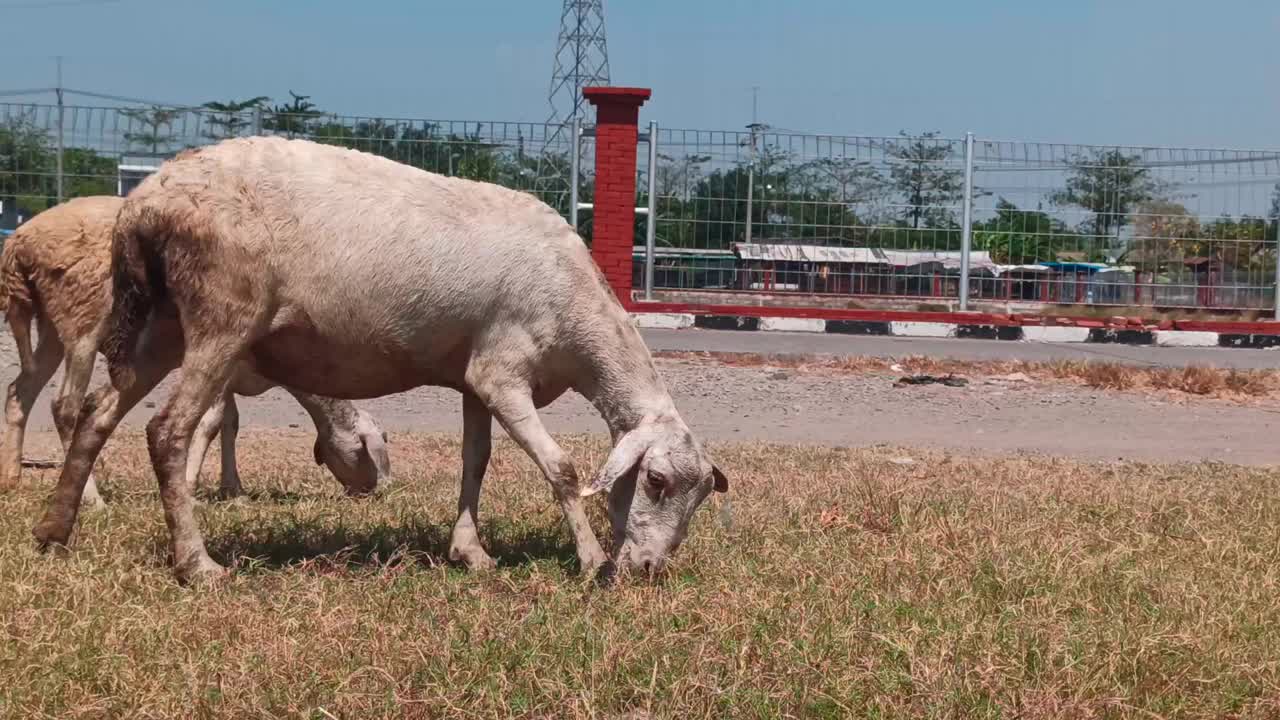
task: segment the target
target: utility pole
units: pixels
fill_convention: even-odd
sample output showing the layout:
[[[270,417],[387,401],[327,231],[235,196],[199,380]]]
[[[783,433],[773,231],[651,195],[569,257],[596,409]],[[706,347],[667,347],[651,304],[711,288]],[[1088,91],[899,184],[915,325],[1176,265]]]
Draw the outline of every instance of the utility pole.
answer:
[[[62,203],[64,196],[64,109],[64,98],[62,72],[62,56],[57,56],[56,60],[57,70],[57,79],[55,91],[56,95],[58,124],[57,143],[56,176],[56,195],[58,204]]]
[[[747,126],[750,131],[750,139],[748,177],[748,193],[746,209],[746,226],[744,239],[747,244],[752,243],[753,225],[754,171],[755,167],[756,137],[760,125],[754,122]]]
[[[744,237],[745,243],[751,244],[753,234],[753,219],[754,175],[756,155],[757,134],[763,131],[767,126],[758,122],[758,86],[753,86],[752,91],[753,96],[752,103],[752,123],[747,126],[750,131],[750,139],[748,177],[748,194],[746,212],[746,225]]]
[[[751,243],[751,231],[755,222],[755,146],[756,138],[768,128],[767,124],[762,123],[759,118],[760,102],[760,86],[754,84],[751,88],[751,123],[747,127],[751,133],[750,162],[746,168],[746,232],[744,238],[745,242]]]

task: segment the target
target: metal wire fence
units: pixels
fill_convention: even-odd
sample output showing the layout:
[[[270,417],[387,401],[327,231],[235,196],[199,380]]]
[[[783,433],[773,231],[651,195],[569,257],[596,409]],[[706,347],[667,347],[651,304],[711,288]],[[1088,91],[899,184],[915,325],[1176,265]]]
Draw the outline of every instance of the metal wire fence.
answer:
[[[1218,309],[1273,309],[1275,302],[1277,218],[1280,214],[1280,152],[1094,146],[918,137],[837,137],[753,130],[746,132],[664,130],[659,134],[658,223],[653,289],[673,291],[757,292],[895,298],[933,298],[950,301]]]
[[[1213,310],[1270,310],[1276,307],[1277,219],[1280,215],[1280,153],[1260,151],[1094,146],[919,136],[849,137],[786,132],[755,125],[744,131],[658,129],[653,167],[646,144],[638,149],[637,207],[654,207],[653,253],[646,252],[648,217],[637,215],[635,285],[653,293],[686,291],[945,302],[951,306],[978,303],[1132,306]],[[536,123],[396,119],[266,111],[221,112],[204,108],[131,108],[0,103],[0,228],[9,228],[62,199],[91,194],[124,194],[178,150],[254,133],[298,137],[363,150],[431,171],[492,182],[534,193],[569,218],[574,188],[582,210],[578,229],[590,240],[593,161],[589,127],[576,145],[566,127]]]
[[[963,141],[936,137],[880,138],[803,135],[753,128],[746,132],[714,132],[675,129],[659,132],[659,163],[657,168],[658,242],[662,258],[655,269],[655,287],[662,289],[760,291],[833,294],[930,295],[945,293],[945,279],[934,271],[934,264],[959,262],[963,172]],[[903,264],[895,270],[886,265],[885,251]]]
[[[1043,302],[1219,309],[1262,309],[1274,307],[1276,272],[1276,219],[1280,212],[1280,152],[1177,148],[1107,147],[1021,142],[980,141],[974,147],[974,185],[982,191],[974,200],[973,248],[988,251],[996,262],[1030,267],[1014,276],[1017,288],[990,283],[976,290],[979,296],[1006,295]]]
[[[366,151],[433,172],[492,182],[532,193],[567,214],[570,146],[567,133],[557,133],[558,126],[535,123],[396,119],[309,114],[287,114],[264,111],[218,112],[200,108],[147,108],[137,109],[0,103],[0,199],[7,214],[30,216],[64,199],[83,195],[125,194],[163,161],[182,149],[206,145],[227,138],[260,134],[302,138]]]

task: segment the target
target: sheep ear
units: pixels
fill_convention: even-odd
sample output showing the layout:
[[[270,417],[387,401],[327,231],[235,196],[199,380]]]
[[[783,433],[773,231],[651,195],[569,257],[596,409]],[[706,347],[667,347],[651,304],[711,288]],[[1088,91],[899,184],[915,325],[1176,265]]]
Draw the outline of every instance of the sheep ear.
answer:
[[[391,473],[387,439],[387,433],[380,429],[378,433],[360,435],[361,442],[365,452],[371,459],[375,466],[379,482],[389,477]]]
[[[715,492],[726,493],[728,490],[728,482],[727,478],[719,468],[713,465],[713,469],[712,473],[714,482],[713,488]]]
[[[648,449],[652,435],[641,430],[634,430],[625,434],[614,448],[590,485],[582,489],[580,496],[586,497],[610,488],[618,479],[635,469]]]

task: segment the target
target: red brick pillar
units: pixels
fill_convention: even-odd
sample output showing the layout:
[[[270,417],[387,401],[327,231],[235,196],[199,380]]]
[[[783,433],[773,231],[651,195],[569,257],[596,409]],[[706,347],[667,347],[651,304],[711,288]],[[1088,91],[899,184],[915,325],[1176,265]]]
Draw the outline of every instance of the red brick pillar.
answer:
[[[633,248],[634,237],[639,107],[652,95],[648,88],[588,87],[583,90],[584,97],[596,107],[595,152],[596,173],[593,203],[592,248],[593,258],[625,307],[631,307]]]

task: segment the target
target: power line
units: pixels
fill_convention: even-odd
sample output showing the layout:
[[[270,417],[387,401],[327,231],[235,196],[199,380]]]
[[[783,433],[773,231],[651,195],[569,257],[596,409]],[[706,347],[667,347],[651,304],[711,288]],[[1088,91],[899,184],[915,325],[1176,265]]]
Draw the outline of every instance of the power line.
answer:
[[[64,93],[79,95],[92,98],[132,104],[137,104],[155,106],[176,109],[191,109],[192,106],[178,103],[167,103],[102,93],[64,88]]]
[[[603,0],[564,0],[548,99],[551,114],[546,124],[551,130],[544,144],[549,149],[565,143],[575,120],[583,119],[587,102],[581,92],[585,87],[609,85],[610,76],[605,27]],[[536,185],[539,191],[560,194],[569,191],[569,178],[562,175],[562,168],[544,161],[545,156],[540,156]],[[579,138],[571,137],[568,142],[579,143]]]
[[[0,97],[6,97],[30,95],[39,95],[52,93],[56,92],[54,88],[40,88],[36,89],[10,90],[0,91]]]
[[[548,124],[567,124],[582,116],[587,103],[582,93],[583,88],[598,85],[608,85],[610,77],[603,4],[603,0],[564,0],[558,41],[548,100],[551,112]]]
[[[52,9],[68,7],[74,7],[120,3],[123,0],[46,0],[44,1],[28,1],[12,3],[0,3],[0,10],[21,9]]]
[[[182,103],[171,103],[90,91],[80,90],[65,87],[61,89],[63,93],[128,104],[153,106],[180,110],[189,109],[195,109],[195,106]],[[0,97],[55,94],[58,92],[58,88],[47,88],[12,90],[0,90]]]

